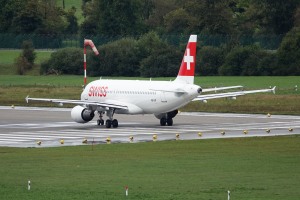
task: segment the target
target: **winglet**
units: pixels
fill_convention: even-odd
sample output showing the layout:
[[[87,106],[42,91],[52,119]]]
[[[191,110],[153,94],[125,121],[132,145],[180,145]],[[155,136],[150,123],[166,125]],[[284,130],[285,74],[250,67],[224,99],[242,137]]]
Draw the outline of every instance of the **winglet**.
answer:
[[[27,97],[25,99],[28,104],[29,101],[29,95],[27,95]]]
[[[274,86],[271,90],[273,93],[274,95],[276,93],[275,89],[276,91],[276,86]]]

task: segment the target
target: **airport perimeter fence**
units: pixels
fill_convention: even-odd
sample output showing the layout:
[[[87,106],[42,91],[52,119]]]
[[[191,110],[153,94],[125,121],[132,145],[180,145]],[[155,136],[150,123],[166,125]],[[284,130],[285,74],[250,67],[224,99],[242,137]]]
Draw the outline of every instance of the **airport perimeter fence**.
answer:
[[[35,49],[56,49],[68,47],[82,47],[83,43],[84,37],[78,35],[55,35],[33,34],[20,34],[0,33],[0,49],[21,49],[23,41],[29,40],[32,41]],[[247,45],[258,44],[263,48],[269,50],[274,50],[278,48],[282,40],[283,35],[261,35],[257,36],[245,35],[206,35],[198,34],[198,40],[202,46],[220,46],[224,44],[234,44]],[[125,36],[115,36],[95,35],[91,35],[84,38],[92,39],[94,43],[98,46],[125,37]],[[187,35],[162,35],[161,38],[171,44],[177,46],[180,44],[185,44],[189,36]],[[126,36],[133,38],[137,39],[141,36]]]

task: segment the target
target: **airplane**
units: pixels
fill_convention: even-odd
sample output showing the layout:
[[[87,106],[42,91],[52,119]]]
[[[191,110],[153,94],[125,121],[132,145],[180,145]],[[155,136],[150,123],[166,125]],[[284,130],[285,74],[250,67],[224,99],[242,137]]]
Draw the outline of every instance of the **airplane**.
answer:
[[[178,109],[193,101],[201,101],[205,102],[210,99],[221,98],[227,97],[234,99],[238,96],[254,93],[265,92],[275,92],[275,87],[271,89],[267,89],[244,91],[221,93],[207,94],[205,95],[202,93],[223,90],[239,88],[243,86],[234,86],[202,89],[200,86],[194,84],[194,80],[196,59],[196,55],[197,35],[190,35],[181,64],[178,74],[175,80],[171,81],[119,80],[106,80],[102,79],[93,81],[86,86],[81,94],[81,100],[58,99],[36,98],[31,98],[28,96],[25,98],[27,102],[32,101],[40,101],[58,103],[59,105],[68,104],[73,104],[77,105],[71,111],[71,118],[78,123],[86,123],[92,120],[97,112],[100,118],[96,121],[98,125],[104,125],[103,115],[106,113],[108,118],[105,122],[106,128],[117,128],[119,125],[118,120],[114,118],[114,114],[126,114],[130,115],[143,114],[154,114],[159,120],[161,126],[172,126],[174,117],[178,114]]]

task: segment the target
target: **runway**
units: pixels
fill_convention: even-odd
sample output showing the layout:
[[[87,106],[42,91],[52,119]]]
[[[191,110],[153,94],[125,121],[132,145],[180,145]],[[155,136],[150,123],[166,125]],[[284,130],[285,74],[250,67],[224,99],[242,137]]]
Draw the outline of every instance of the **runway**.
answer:
[[[71,109],[59,108],[14,107],[15,108],[0,106],[0,146],[17,147],[44,147],[67,146],[97,144],[105,144],[110,137],[111,143],[132,143],[153,141],[153,136],[156,135],[157,141],[170,140],[183,140],[206,139],[223,138],[246,137],[255,137],[285,135],[300,134],[300,116],[278,115],[273,115],[269,117],[267,115],[249,114],[202,113],[180,113],[174,119],[174,126],[159,126],[159,120],[152,115],[115,115],[119,122],[119,127],[107,129],[103,126],[96,126],[96,118],[92,121],[86,124],[78,124],[72,121],[70,115]],[[65,144],[60,144],[62,139]],[[85,139],[88,143],[82,143]]]

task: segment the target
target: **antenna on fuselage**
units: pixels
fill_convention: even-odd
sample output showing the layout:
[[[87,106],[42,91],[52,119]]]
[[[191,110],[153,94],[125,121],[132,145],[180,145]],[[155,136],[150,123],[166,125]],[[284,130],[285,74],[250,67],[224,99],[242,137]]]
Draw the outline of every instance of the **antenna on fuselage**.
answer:
[[[95,54],[96,56],[100,54],[99,53],[92,40],[86,39],[84,39],[84,85],[83,87],[85,88],[87,80],[86,65],[86,46],[90,46]]]

